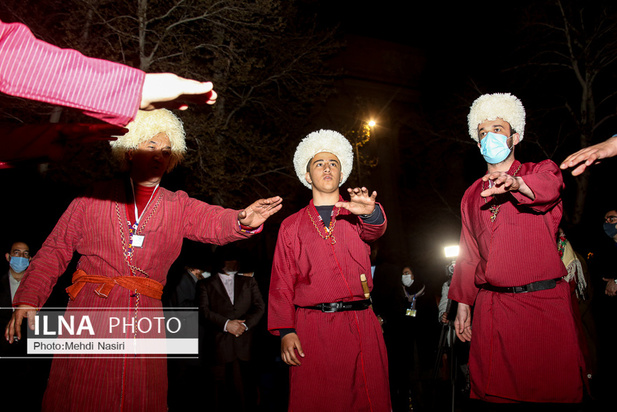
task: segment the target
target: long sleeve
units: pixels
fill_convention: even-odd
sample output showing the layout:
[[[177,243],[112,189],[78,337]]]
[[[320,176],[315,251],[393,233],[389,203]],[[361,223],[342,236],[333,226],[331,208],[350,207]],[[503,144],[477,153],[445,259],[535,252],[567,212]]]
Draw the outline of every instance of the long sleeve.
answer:
[[[293,302],[294,296],[294,288],[295,280],[299,272],[296,266],[295,260],[292,253],[293,249],[292,241],[288,232],[289,228],[283,224],[279,231],[273,262],[269,294],[269,302],[268,328],[274,335],[279,335],[279,329],[290,328],[294,328],[295,307]]]
[[[58,277],[64,273],[82,237],[81,229],[85,226],[84,218],[85,205],[82,197],[73,201],[64,213],[43,245],[31,262],[23,278],[13,301],[14,306],[24,304],[40,308],[45,303],[57,281]]]
[[[75,50],[58,48],[35,38],[31,32],[25,25],[18,23],[5,23],[0,20],[0,91],[10,95],[78,109],[88,115],[113,124],[124,126],[134,118],[139,107],[145,75],[143,71],[120,64],[85,56]]]
[[[545,160],[533,165],[532,171],[527,172],[522,178],[535,195],[535,199],[532,200],[518,192],[512,192],[512,194],[517,201],[519,205],[525,205],[537,212],[544,213],[561,201],[561,193],[564,187],[561,171],[557,165],[550,160]]]
[[[466,192],[461,205],[462,228],[459,246],[459,255],[456,262],[452,279],[448,294],[449,298],[458,302],[473,305],[479,289],[475,284],[475,278],[479,266],[484,263],[481,258],[478,244],[474,236],[470,224],[468,196]]]
[[[228,320],[228,316],[224,316],[212,310],[208,292],[208,286],[207,282],[214,282],[216,279],[209,279],[207,280],[201,280],[197,282],[197,296],[200,315],[211,324],[215,325],[217,330],[223,331]]]
[[[375,225],[366,223],[360,219],[361,223],[361,229],[360,238],[364,241],[369,243],[374,241],[378,239],[385,233],[387,226],[387,219],[383,208],[378,202],[375,206],[380,208],[383,218],[383,223]]]
[[[254,278],[249,278],[249,285],[251,297],[251,303],[250,308],[245,317],[245,323],[248,329],[252,329],[257,326],[265,311],[265,304],[263,300],[262,296],[257,283]]]

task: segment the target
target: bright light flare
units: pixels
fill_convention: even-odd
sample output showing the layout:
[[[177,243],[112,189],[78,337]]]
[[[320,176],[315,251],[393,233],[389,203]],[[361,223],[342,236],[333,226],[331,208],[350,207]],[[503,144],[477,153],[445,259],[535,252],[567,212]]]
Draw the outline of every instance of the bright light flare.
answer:
[[[454,257],[458,256],[459,252],[459,246],[457,245],[453,246],[450,246],[444,247],[445,257],[448,258]]]
[[[374,127],[376,124],[377,123],[373,120],[371,120],[367,123],[369,127]]]

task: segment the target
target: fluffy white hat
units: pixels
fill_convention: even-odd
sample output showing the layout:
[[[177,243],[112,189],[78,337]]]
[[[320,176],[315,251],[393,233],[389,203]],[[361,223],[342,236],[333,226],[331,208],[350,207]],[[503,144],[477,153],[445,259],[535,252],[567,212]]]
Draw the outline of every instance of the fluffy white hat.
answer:
[[[305,176],[309,162],[317,153],[326,152],[336,155],[341,163],[341,168],[342,180],[339,187],[347,180],[353,168],[353,150],[349,141],[341,134],[335,131],[329,130],[320,130],[311,133],[304,138],[298,146],[294,155],[294,168],[299,179],[304,185],[310,189],[311,185],[306,181]]]
[[[515,96],[508,93],[496,93],[494,94],[486,94],[481,96],[475,100],[468,115],[468,123],[469,133],[472,139],[479,142],[477,126],[487,120],[494,120],[500,118],[508,122],[513,130],[519,134],[519,140],[523,140],[525,121],[525,110],[520,100]]]

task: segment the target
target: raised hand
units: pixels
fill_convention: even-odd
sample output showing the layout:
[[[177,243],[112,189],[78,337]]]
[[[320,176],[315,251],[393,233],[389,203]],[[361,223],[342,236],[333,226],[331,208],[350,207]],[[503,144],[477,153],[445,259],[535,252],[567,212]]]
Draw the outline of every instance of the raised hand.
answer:
[[[171,73],[148,73],[145,77],[140,106],[141,110],[152,110],[160,108],[176,108],[182,110],[188,109],[188,102],[206,104],[212,105],[216,102],[217,94],[213,89],[213,84],[210,82],[200,82],[195,80],[183,78]]]
[[[577,166],[571,173],[575,176],[579,175],[584,172],[587,167],[595,163],[599,163],[600,160],[617,155],[617,136],[613,136],[604,142],[582,149],[575,153],[570,155],[564,160],[560,166],[561,169],[571,168]]]
[[[487,189],[482,191],[480,195],[483,197],[488,197],[513,191],[517,191],[533,200],[535,199],[535,195],[531,189],[527,185],[522,177],[516,176],[512,176],[504,172],[497,171],[486,174],[482,179],[483,182],[491,181],[491,186]]]
[[[355,215],[370,215],[375,210],[375,200],[378,193],[374,190],[370,196],[367,187],[357,188],[350,189],[352,188],[347,189],[350,196],[350,202],[340,201],[335,204],[335,207],[345,208]]]
[[[268,218],[277,212],[282,208],[282,198],[278,196],[266,199],[260,199],[238,213],[238,221],[244,226],[256,228],[263,224]]]

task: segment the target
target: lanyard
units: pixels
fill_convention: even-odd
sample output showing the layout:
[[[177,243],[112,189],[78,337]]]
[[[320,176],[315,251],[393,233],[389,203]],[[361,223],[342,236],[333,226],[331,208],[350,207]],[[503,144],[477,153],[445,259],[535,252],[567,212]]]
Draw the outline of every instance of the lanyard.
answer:
[[[132,190],[134,203],[135,223],[135,228],[138,226],[140,221],[148,206],[155,194],[159,186],[159,184],[157,184],[150,197],[143,210],[141,214],[138,214],[138,210],[136,202],[136,198],[133,181],[130,179],[131,186]]]

